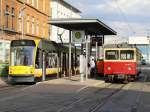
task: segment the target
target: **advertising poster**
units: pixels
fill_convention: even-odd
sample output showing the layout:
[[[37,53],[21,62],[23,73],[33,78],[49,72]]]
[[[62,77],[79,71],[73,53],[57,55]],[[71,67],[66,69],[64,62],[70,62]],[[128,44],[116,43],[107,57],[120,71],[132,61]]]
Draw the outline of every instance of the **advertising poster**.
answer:
[[[9,57],[10,55],[10,41],[0,40],[0,76],[7,76],[8,74],[9,58],[10,59]]]

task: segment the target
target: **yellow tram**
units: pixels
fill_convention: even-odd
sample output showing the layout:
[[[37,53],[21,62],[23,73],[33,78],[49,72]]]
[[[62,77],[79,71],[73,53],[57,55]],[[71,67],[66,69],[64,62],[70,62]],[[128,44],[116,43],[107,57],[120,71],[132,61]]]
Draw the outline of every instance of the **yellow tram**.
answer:
[[[54,43],[56,42],[45,40],[46,39],[42,39],[38,40],[15,40],[11,41],[10,57],[9,74],[9,80],[12,82],[35,82],[35,78],[41,77],[42,75],[43,53],[45,53],[45,61],[46,71],[46,75],[55,75],[59,73],[62,74],[67,74],[68,69],[67,69],[69,64],[68,63],[68,57],[69,51],[68,47],[60,44]],[[74,71],[76,67],[77,69],[78,64],[77,59],[77,55],[76,50],[73,49],[72,56],[72,71]]]

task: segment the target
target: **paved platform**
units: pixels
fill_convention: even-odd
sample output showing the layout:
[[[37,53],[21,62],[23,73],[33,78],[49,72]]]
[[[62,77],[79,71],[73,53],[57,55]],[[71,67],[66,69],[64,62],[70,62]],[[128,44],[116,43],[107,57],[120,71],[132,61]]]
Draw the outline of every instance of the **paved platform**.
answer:
[[[100,84],[105,83],[104,80],[103,80],[99,78],[88,78],[86,81],[84,77],[84,81],[83,79],[81,82],[80,75],[75,75],[77,76],[72,76],[71,79],[68,77],[61,78],[57,79],[48,80],[48,81],[39,82],[39,83],[48,84],[59,84],[74,85],[79,85],[92,86],[96,86]]]
[[[38,84],[42,84],[40,83],[45,84],[57,84],[72,85],[76,85],[91,86],[96,86],[100,84],[104,83],[104,80],[103,80],[99,78],[91,78],[93,79],[89,78],[86,80],[85,81],[85,77],[81,82],[80,75],[75,75],[77,76],[72,76],[71,79],[68,77],[61,78],[57,79],[56,78],[54,79],[49,79],[46,81],[42,81],[44,82],[41,81],[36,83]],[[0,77],[0,85],[8,85],[9,83],[8,82],[8,78],[6,77]]]

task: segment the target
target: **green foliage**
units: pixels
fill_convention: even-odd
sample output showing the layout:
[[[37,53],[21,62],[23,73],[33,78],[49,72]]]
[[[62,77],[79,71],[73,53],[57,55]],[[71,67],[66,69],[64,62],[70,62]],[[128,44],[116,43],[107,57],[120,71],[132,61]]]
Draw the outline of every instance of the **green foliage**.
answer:
[[[8,72],[9,64],[7,63],[0,63],[0,76],[8,76]]]

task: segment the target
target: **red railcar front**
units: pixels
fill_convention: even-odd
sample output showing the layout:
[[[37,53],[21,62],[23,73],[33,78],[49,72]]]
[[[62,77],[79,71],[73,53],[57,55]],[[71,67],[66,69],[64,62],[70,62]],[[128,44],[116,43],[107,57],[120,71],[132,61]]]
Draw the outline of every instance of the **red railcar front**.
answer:
[[[116,79],[120,79],[128,81],[131,80],[135,80],[137,76],[138,72],[138,60],[139,58],[137,57],[139,53],[137,53],[137,49],[135,48],[105,48],[104,51],[104,71],[105,81],[112,81]]]

